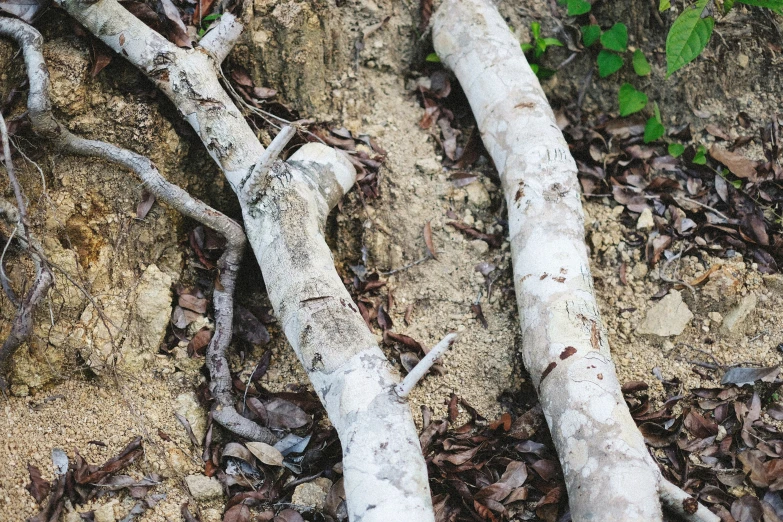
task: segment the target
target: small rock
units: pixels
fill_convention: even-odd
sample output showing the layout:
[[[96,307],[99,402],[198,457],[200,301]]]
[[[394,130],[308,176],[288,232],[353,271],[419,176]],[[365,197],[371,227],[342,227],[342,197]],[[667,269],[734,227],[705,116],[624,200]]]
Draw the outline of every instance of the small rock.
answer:
[[[755,293],[749,293],[733,308],[726,314],[721,327],[721,332],[725,334],[735,333],[747,317],[755,308],[757,304],[757,297]]]
[[[468,242],[473,251],[480,255],[486,253],[490,247],[488,245],[485,241],[478,239]]]
[[[648,267],[646,263],[642,262],[638,263],[632,268],[631,273],[635,279],[640,280],[646,276],[648,272]]]
[[[431,175],[438,174],[442,171],[442,167],[440,163],[433,158],[424,158],[416,161],[415,165],[418,170],[422,173],[426,175]]]
[[[70,511],[65,514],[63,518],[63,522],[83,522],[83,520],[78,512],[74,511]]]
[[[188,392],[177,396],[173,403],[173,407],[176,412],[187,419],[190,424],[192,430],[198,441],[203,441],[204,437],[206,433],[207,417],[206,413],[200,405],[194,392]]]
[[[291,500],[292,504],[299,506],[306,506],[318,510],[323,508],[326,497],[332,486],[332,481],[322,477],[319,477],[313,481],[302,484],[296,487]]]
[[[741,275],[730,267],[723,266],[711,274],[707,283],[702,287],[700,303],[700,308],[705,308],[710,311],[715,311],[724,312],[737,303],[739,298],[739,294],[742,284]]]
[[[24,397],[28,396],[30,391],[28,386],[24,384],[14,384],[10,386],[10,391],[13,396],[20,397]]]
[[[94,522],[116,522],[115,509],[115,505],[119,503],[116,499],[111,501],[106,504],[100,506],[94,510]]]
[[[743,68],[747,68],[749,64],[749,58],[747,55],[743,54],[737,54],[737,59],[739,66]]]
[[[646,207],[641,213],[638,219],[636,226],[637,230],[643,230],[647,231],[653,229],[655,225],[651,209]]]
[[[175,472],[180,475],[187,473],[191,462],[187,455],[180,449],[176,447],[171,447],[166,449],[167,461],[168,463]]]
[[[203,475],[188,475],[185,479],[186,484],[191,494],[195,500],[200,501],[208,500],[216,498],[221,498],[223,494],[223,490],[219,481],[213,477],[207,477]]]
[[[679,335],[694,317],[687,305],[683,300],[680,292],[673,290],[656,304],[651,307],[643,321],[638,328],[638,333],[643,334],[648,334],[663,337]]]
[[[779,274],[763,274],[762,277],[765,284],[769,289],[775,292],[779,295],[783,295],[783,275]]]
[[[720,325],[723,321],[723,317],[720,313],[716,312],[709,312],[708,315],[709,320],[716,325]]]
[[[483,209],[489,207],[491,203],[489,193],[482,183],[471,183],[465,187],[466,193],[467,191],[468,202],[477,208]]]

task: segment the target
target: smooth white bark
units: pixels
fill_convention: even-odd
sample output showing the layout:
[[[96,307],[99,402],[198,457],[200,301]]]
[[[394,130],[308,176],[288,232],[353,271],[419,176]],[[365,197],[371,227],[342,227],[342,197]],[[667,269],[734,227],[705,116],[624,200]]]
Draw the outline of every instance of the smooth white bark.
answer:
[[[486,148],[500,173],[507,204],[514,277],[523,341],[523,359],[537,389],[562,464],[573,521],[662,521],[662,514],[658,488],[662,478],[624,402],[595,298],[584,238],[584,219],[575,163],[537,79],[505,21],[488,0],[445,0],[434,17],[433,42],[441,61],[454,71],[468,98]]]
[[[227,12],[222,14],[221,18],[215,23],[199,42],[200,47],[210,52],[217,63],[219,64],[223,62],[237,41],[241,34],[243,29],[242,25],[233,14]]]
[[[78,0],[60,0],[60,5],[90,31],[146,74],[174,103],[192,125],[238,195],[242,208],[247,237],[260,265],[271,302],[288,339],[305,368],[340,437],[343,448],[343,465],[349,518],[353,522],[377,522],[403,519],[410,522],[434,522],[426,466],[408,405],[393,392],[399,380],[358,311],[334,267],[333,258],[322,234],[327,214],[355,181],[355,171],[343,154],[321,144],[304,145],[287,163],[275,162],[267,172],[244,185],[265,151],[219,82],[217,53],[198,47],[191,50],[179,49],[148,28],[113,0],[85,3]]]

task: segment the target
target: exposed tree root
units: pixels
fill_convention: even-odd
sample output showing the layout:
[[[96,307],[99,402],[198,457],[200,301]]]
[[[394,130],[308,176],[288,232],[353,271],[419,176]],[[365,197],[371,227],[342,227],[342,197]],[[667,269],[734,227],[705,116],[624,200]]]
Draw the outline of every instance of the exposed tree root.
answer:
[[[442,61],[455,72],[468,98],[484,142],[501,176],[507,202],[514,276],[523,340],[523,360],[537,390],[563,469],[573,520],[662,521],[661,496],[681,502],[688,494],[672,494],[677,489],[664,480],[626,406],[610,354],[607,335],[599,317],[584,239],[584,219],[576,166],[544,94],[518,43],[490,0],[445,0],[434,17],[433,44]],[[718,517],[700,506],[698,520],[718,521]]]
[[[3,270],[3,259],[8,245],[4,246],[0,260],[0,277],[3,283],[3,287],[10,301],[17,306],[17,312],[11,326],[11,331],[0,348],[0,390],[5,394],[7,387],[6,376],[11,356],[30,336],[33,330],[33,315],[38,304],[43,300],[54,281],[53,275],[42,253],[40,246],[29,231],[24,194],[16,177],[12,159],[7,127],[4,119],[0,113],[0,136],[6,171],[14,191],[17,207],[4,200],[0,200],[0,218],[7,222],[13,231],[8,241],[9,243],[14,236],[18,236],[18,241],[30,255],[34,262],[36,274],[32,286],[20,302],[16,297]]]
[[[83,26],[142,71],[167,95],[190,123],[236,193],[242,207],[247,237],[259,262],[271,302],[288,339],[305,368],[340,437],[343,448],[344,477],[349,518],[355,522],[384,522],[403,518],[410,522],[430,522],[434,520],[425,464],[408,404],[393,391],[399,380],[355,306],[336,269],[323,233],[326,215],[355,182],[355,171],[344,155],[322,144],[304,145],[287,163],[273,162],[274,154],[267,154],[220,83],[220,64],[238,35],[235,18],[225,14],[212,30],[219,32],[202,40],[207,48],[179,49],[143,24],[113,0],[90,2],[63,0],[58,3]],[[215,309],[226,304],[215,299]],[[58,140],[56,126],[51,134]]]
[[[213,297],[215,320],[215,332],[207,350],[206,361],[211,377],[210,388],[216,404],[212,414],[215,421],[242,437],[273,444],[277,439],[270,431],[243,417],[236,411],[232,394],[232,381],[225,353],[232,337],[233,301],[237,273],[247,239],[240,225],[166,180],[148,158],[105,142],[83,139],[73,134],[53,117],[49,100],[49,74],[41,52],[42,38],[35,29],[21,21],[0,18],[0,35],[14,39],[22,46],[30,87],[28,109],[34,130],[44,137],[53,141],[61,151],[100,158],[123,166],[133,171],[156,197],[185,215],[221,233],[227,241],[226,249],[217,263],[220,284],[215,286]]]

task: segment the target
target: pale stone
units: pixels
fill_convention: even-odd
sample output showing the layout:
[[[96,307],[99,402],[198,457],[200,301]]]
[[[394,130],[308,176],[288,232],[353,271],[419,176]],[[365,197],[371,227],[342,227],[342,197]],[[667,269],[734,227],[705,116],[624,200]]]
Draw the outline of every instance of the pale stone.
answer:
[[[711,322],[717,325],[721,324],[723,320],[723,316],[720,313],[716,312],[710,312],[709,314],[708,312],[708,317]]]
[[[635,279],[641,280],[646,276],[648,272],[648,268],[647,264],[642,262],[643,263],[638,263],[632,268],[631,273]]]
[[[488,244],[485,241],[478,239],[468,242],[473,251],[480,255],[486,253],[489,248]]]
[[[92,305],[87,306],[81,317],[80,327],[74,328],[70,343],[77,343],[84,358],[94,372],[99,373],[115,364],[129,373],[139,373],[157,352],[165,334],[171,312],[171,276],[163,272],[155,265],[149,265],[142,274],[131,298],[108,298],[102,304],[102,314],[98,313]]]
[[[319,477],[313,481],[298,485],[295,490],[292,497],[292,504],[299,506],[304,506],[318,510],[322,509],[327,495],[332,485],[332,481],[322,477]]]
[[[755,293],[750,293],[726,314],[721,327],[721,333],[728,334],[737,332],[744,321],[755,308],[757,304],[757,297]]]
[[[434,158],[428,157],[416,161],[415,165],[418,170],[423,174],[428,175],[439,174],[442,170],[442,165],[437,161]]]
[[[115,505],[119,503],[116,499],[100,506],[94,510],[94,522],[116,522],[115,509]]]
[[[179,475],[183,475],[189,471],[191,461],[188,456],[180,449],[176,447],[171,447],[166,449],[167,462],[173,470],[173,471]]]
[[[202,441],[206,433],[207,419],[207,414],[201,406],[194,392],[187,392],[176,397],[173,402],[173,408],[177,413],[187,419],[197,440]]]
[[[199,501],[208,500],[216,498],[221,498],[223,494],[223,490],[219,481],[213,477],[207,477],[203,475],[190,475],[184,478],[188,489],[195,500]]]
[[[648,231],[653,229],[655,225],[651,209],[646,207],[641,213],[638,219],[636,226],[637,230],[643,230]]]
[[[747,68],[749,64],[749,58],[747,55],[743,54],[737,54],[737,59],[739,66],[743,68]]]
[[[491,203],[489,193],[482,183],[478,182],[474,182],[466,186],[465,189],[467,193],[468,202],[477,208],[483,209],[489,207]]]
[[[651,307],[646,316],[638,328],[638,333],[643,334],[648,334],[663,337],[679,335],[694,317],[687,305],[683,300],[680,292],[673,290],[656,304]]]

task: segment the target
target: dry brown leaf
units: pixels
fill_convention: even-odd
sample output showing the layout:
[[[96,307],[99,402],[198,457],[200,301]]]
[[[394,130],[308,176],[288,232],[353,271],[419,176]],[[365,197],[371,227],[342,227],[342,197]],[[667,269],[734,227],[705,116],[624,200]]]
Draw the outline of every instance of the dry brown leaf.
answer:
[[[754,182],[758,181],[757,170],[756,170],[758,163],[740,154],[728,151],[716,145],[711,145],[709,152],[711,157],[723,164],[736,176]]]

